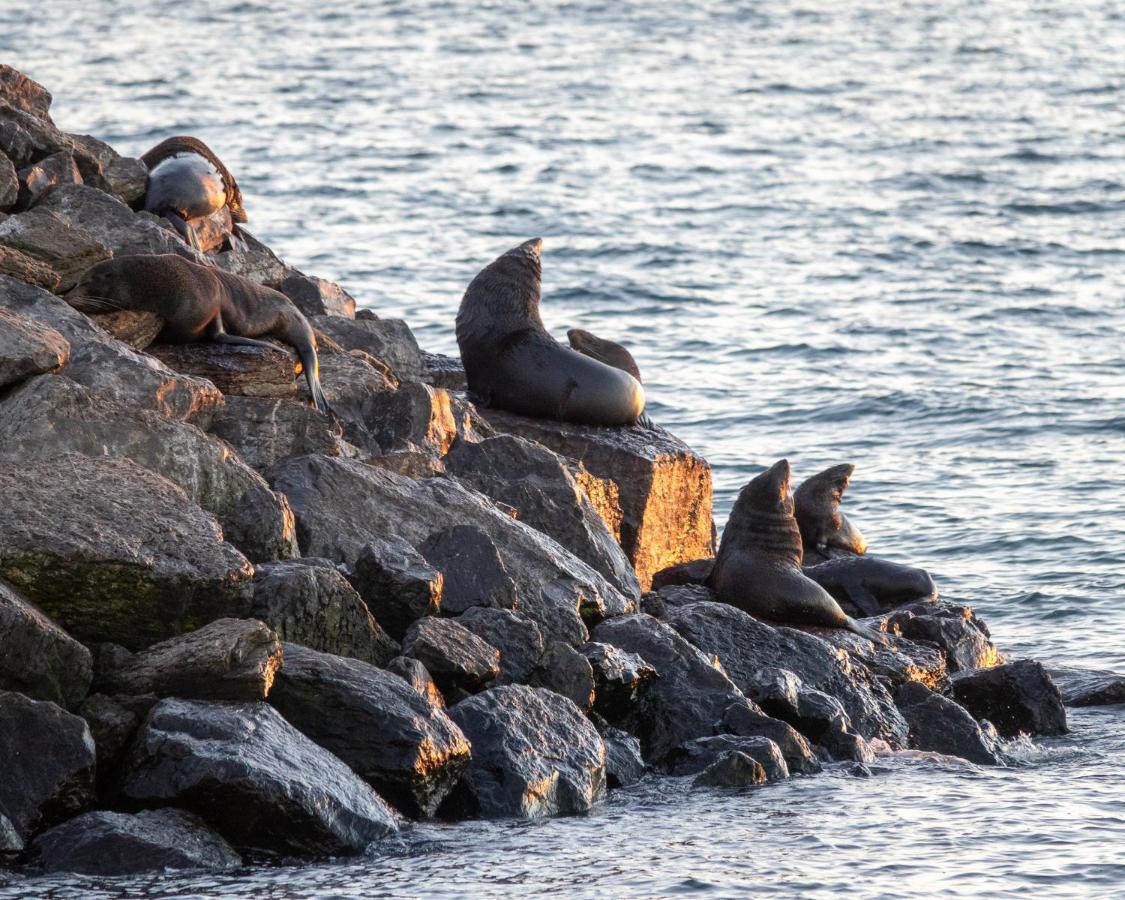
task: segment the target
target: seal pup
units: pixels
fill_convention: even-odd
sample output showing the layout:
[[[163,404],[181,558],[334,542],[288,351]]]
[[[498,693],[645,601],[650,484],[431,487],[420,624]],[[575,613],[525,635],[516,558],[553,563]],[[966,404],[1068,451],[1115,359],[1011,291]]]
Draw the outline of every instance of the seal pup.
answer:
[[[623,346],[607,339],[600,338],[583,329],[573,328],[567,331],[568,341],[572,349],[578,352],[628,373],[643,385],[643,380],[639,368],[632,354]],[[637,419],[637,424],[650,429],[654,424],[646,412]]]
[[[245,223],[247,219],[241,192],[234,178],[221,161],[206,144],[194,137],[181,135],[168,138],[147,151],[141,158],[149,170],[143,209],[169,220],[186,242],[195,249],[200,250],[198,238],[189,224],[192,219],[204,218],[226,206],[233,223]]]
[[[844,612],[829,593],[802,573],[803,549],[801,535],[793,512],[794,502],[790,494],[790,465],[783,459],[750,481],[741,491],[732,510],[708,583],[720,600],[740,608],[756,617],[780,623],[843,628],[882,645],[888,644],[886,636],[856,622]]]
[[[807,479],[794,491],[794,510],[807,558],[816,555],[818,561],[832,557],[835,551],[844,551],[851,554],[864,554],[868,545],[860,532],[840,510],[841,502],[855,468],[854,464],[839,464]]]
[[[542,240],[538,238],[526,241],[496,259],[472,279],[462,299],[456,321],[456,335],[470,392],[484,405],[525,415],[599,426],[633,425],[644,411],[644,392],[639,381],[628,373],[563,346],[548,333],[540,316]]]
[[[157,339],[172,343],[190,343],[205,340],[231,345],[272,347],[257,337],[273,337],[293,347],[299,357],[316,409],[328,415],[332,412],[320,386],[316,335],[306,318],[284,294],[215,267],[198,265],[174,254],[120,257],[99,263],[85,272],[76,287],[63,298],[80,312],[105,312],[115,310],[143,310],[159,315],[165,324]]]

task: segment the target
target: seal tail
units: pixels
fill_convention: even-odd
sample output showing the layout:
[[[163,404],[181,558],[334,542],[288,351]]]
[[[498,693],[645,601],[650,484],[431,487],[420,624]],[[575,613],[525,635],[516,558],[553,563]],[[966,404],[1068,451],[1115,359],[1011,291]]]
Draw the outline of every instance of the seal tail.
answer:
[[[181,153],[194,153],[204,158],[214,166],[223,181],[227,204],[233,223],[246,223],[248,218],[243,206],[243,198],[239,187],[234,177],[214,152],[199,139],[186,135],[177,135],[164,140],[142,155],[141,159],[150,170],[164,160]]]

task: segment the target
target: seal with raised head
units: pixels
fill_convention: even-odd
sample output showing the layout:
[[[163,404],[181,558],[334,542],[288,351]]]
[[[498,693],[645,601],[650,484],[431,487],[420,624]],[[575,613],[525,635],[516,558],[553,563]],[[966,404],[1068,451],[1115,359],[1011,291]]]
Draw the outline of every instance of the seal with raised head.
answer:
[[[300,359],[315,406],[322,412],[332,412],[320,386],[316,336],[307,319],[284,294],[215,267],[198,265],[174,254],[117,257],[97,264],[84,273],[77,286],[63,298],[78,311],[95,313],[119,310],[142,310],[157,314],[164,323],[158,339],[169,343],[191,343],[205,340],[234,345],[271,347],[258,337],[273,337],[293,347]]]
[[[830,594],[802,573],[803,548],[790,493],[790,469],[788,461],[783,459],[750,481],[741,491],[730,515],[708,583],[720,600],[740,608],[756,617],[782,624],[812,625],[845,629],[881,644],[887,643],[885,636],[856,622],[844,612]]]
[[[456,320],[456,334],[470,392],[485,405],[525,415],[590,425],[617,426],[634,424],[644,411],[644,391],[639,381],[628,373],[559,344],[546,330],[539,313],[541,289],[541,239],[531,239],[497,258],[474,278],[464,294]]]
[[[195,249],[200,249],[198,237],[189,224],[192,220],[204,218],[226,207],[233,223],[245,223],[247,219],[241,192],[233,176],[214,152],[203,142],[191,136],[180,135],[168,138],[147,151],[141,158],[149,170],[143,209],[169,220],[187,243]]]
[[[829,468],[807,479],[794,492],[794,512],[801,534],[807,562],[820,561],[831,558],[838,551],[862,555],[866,550],[866,541],[860,532],[840,510],[841,501],[856,467],[852,464],[841,464]]]

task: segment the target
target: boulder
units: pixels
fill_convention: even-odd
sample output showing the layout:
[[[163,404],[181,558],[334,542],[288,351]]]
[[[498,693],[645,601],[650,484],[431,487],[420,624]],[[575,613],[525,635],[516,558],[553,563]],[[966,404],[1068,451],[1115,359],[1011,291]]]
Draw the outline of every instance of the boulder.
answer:
[[[932,604],[914,604],[898,609],[887,618],[888,631],[893,631],[913,641],[925,641],[935,644],[944,651],[948,672],[964,671],[995,666],[1003,661],[994,644],[978,624],[971,608],[940,602]]]
[[[82,184],[82,179],[72,152],[64,150],[50,155],[21,169],[18,174],[19,191],[16,208],[26,210],[37,204],[47,192],[61,185]]]
[[[418,693],[433,706],[439,709],[445,709],[444,698],[429,673],[421,662],[412,658],[400,656],[391,660],[386,666],[386,670],[405,680],[410,687]]]
[[[463,391],[467,389],[467,382],[464,368],[460,360],[443,355],[422,351],[422,360],[425,374],[424,379],[431,385],[451,391]]]
[[[1035,660],[1020,660],[991,668],[959,673],[952,677],[952,697],[975,718],[989,720],[1003,738],[1011,738],[1021,733],[1051,735],[1067,733],[1065,708],[1059,691],[1042,665]]]
[[[677,438],[660,427],[602,428],[524,417],[491,409],[480,411],[488,424],[499,432],[518,435],[543,445],[564,457],[579,461],[594,478],[610,482],[609,490],[594,490],[586,483],[588,495],[634,567],[641,589],[648,590],[655,573],[672,565],[714,555],[714,531],[712,517],[711,471],[708,463]]]
[[[134,350],[143,351],[153,343],[164,327],[164,319],[155,313],[142,310],[117,310],[112,312],[94,313],[87,315],[98,327]]]
[[[801,630],[813,635],[848,655],[852,662],[887,684],[892,690],[902,684],[911,681],[921,682],[933,690],[944,692],[948,687],[947,655],[941,647],[929,641],[915,641],[896,635],[888,646],[884,646],[844,629],[810,626],[799,626]],[[882,631],[886,621],[882,616],[856,620],[876,633]]]
[[[509,435],[501,435],[478,442],[459,440],[444,458],[446,470],[476,490],[513,509],[517,518],[552,538],[604,576],[625,595],[635,600],[640,597],[640,587],[630,562],[619,544],[564,461],[556,454],[532,442]]]
[[[295,397],[299,391],[295,373],[299,367],[295,352],[287,347],[275,345],[268,349],[262,347],[231,345],[204,342],[189,344],[153,344],[147,348],[148,354],[157,358],[175,372],[209,380],[225,395],[280,399]]]
[[[187,225],[195,235],[199,250],[207,254],[219,249],[225,245],[233,234],[234,224],[228,208],[224,206],[209,215],[191,220]]]
[[[590,710],[595,697],[595,679],[591,663],[583,654],[564,642],[556,641],[550,644],[540,659],[531,677],[530,684],[552,690],[569,699],[584,712]]]
[[[570,701],[550,691],[518,685],[496,687],[459,703],[449,713],[468,738],[473,748],[472,760],[451,803],[460,810],[485,817],[514,816],[524,818],[588,812],[603,796],[606,788],[605,746],[594,727]]]
[[[455,785],[470,760],[470,746],[464,735],[446,714],[398,676],[358,660],[346,659],[289,644],[285,646],[285,663],[269,701],[289,721],[313,741],[335,754],[399,809],[410,815],[431,816]]]
[[[621,729],[606,725],[600,731],[605,746],[606,756],[606,772],[607,786],[611,789],[626,787],[640,781],[646,770],[639,740]]]
[[[33,209],[9,217],[0,222],[0,243],[27,255],[51,269],[59,279],[58,289],[65,291],[74,286],[83,272],[96,263],[111,257],[111,251],[86,231],[71,226],[42,203]]]
[[[106,193],[127,204],[133,203],[144,196],[147,186],[147,166],[139,159],[122,157],[107,144],[89,135],[67,133],[66,137],[70,145],[83,182]]]
[[[380,448],[385,452],[418,448],[435,455],[445,454],[458,436],[458,424],[453,412],[450,395],[446,391],[416,382],[406,382],[393,391],[381,395],[378,403],[364,410],[364,424]]]
[[[781,752],[790,773],[813,774],[821,771],[821,765],[811,746],[797,730],[787,723],[767,715],[750,700],[746,700],[730,705],[724,712],[722,718],[715,726],[715,732],[722,734],[731,734],[742,737],[765,737],[774,742]]]
[[[14,206],[19,195],[19,182],[15,168],[7,157],[0,153],[0,213],[9,210]]]
[[[391,536],[386,539],[375,539],[361,548],[355,558],[349,579],[367,605],[378,616],[378,620],[396,640],[401,640],[410,626],[422,617],[438,615],[441,607],[443,588],[443,576],[426,561],[410,544],[398,537]]]
[[[353,457],[358,454],[357,449],[344,440],[341,427],[330,418],[302,401],[251,397],[227,396],[224,408],[213,417],[209,432],[232,446],[245,463],[257,470],[264,471],[290,457],[312,454]]]
[[[1055,669],[1050,672],[1051,678],[1057,685],[1065,705],[1075,707],[1125,704],[1125,676],[1103,671],[1094,671],[1070,669]]]
[[[655,573],[652,580],[651,587],[652,591],[659,591],[663,588],[688,585],[704,585],[707,581],[714,566],[714,557],[706,557],[670,566]]]
[[[767,772],[757,760],[745,753],[736,750],[723,753],[694,779],[693,785],[697,787],[721,787],[742,788],[765,783],[768,779]]]
[[[397,655],[400,648],[373,617],[364,601],[343,575],[327,560],[300,559],[259,565],[252,584],[253,595],[252,614],[276,631],[281,640],[339,656],[354,658],[378,666],[384,665]]]
[[[102,810],[83,814],[51,829],[38,837],[30,848],[33,867],[49,872],[69,872],[87,875],[118,876],[146,873],[162,874],[170,869],[199,869],[222,870],[240,867],[242,860],[224,839],[207,827],[200,818],[181,810],[169,808],[130,814]]]
[[[418,551],[432,567],[442,574],[441,611],[448,615],[456,615],[473,607],[516,608],[518,601],[515,584],[504,566],[490,537],[478,527],[471,525],[454,525],[441,531],[433,533],[418,545]]]
[[[0,64],[0,100],[26,113],[49,122],[50,120],[49,111],[53,96],[47,89],[24,74],[6,64]]]
[[[349,350],[360,350],[389,365],[399,379],[407,381],[421,381],[426,373],[426,367],[415,337],[406,323],[397,319],[349,318],[336,315],[314,316],[312,321],[317,329],[327,334],[340,345]]]
[[[200,816],[241,852],[291,854],[338,854],[363,851],[369,844],[397,831],[397,819],[381,798],[340,760],[305,737],[268,704],[224,704],[168,698],[154,706],[129,752],[120,791],[122,800],[144,806],[176,805]]]
[[[544,653],[545,643],[539,627],[533,622],[523,618],[511,610],[481,607],[471,607],[454,620],[500,652],[500,673],[497,680],[498,684],[527,683]]]
[[[15,692],[0,692],[0,788],[0,816],[5,816],[23,841],[37,832],[88,808],[94,802],[95,745],[85,721],[50,702],[32,700]]]
[[[765,780],[781,780],[789,777],[789,770],[778,744],[763,736],[744,736],[728,734],[720,734],[695,739],[680,746],[671,757],[669,767],[670,774],[678,776],[696,774],[702,772],[723,756],[732,753],[742,753],[757,761],[763,770]]]
[[[349,460],[313,456],[286,460],[269,473],[275,489],[286,494],[298,518],[298,539],[303,552],[352,564],[367,543],[395,535],[416,546],[451,521],[476,526],[490,537],[517,590],[520,614],[536,622],[546,638],[561,639],[577,645],[587,638],[583,615],[593,620],[627,611],[631,603],[598,574],[551,539],[504,514],[482,496],[445,477],[417,481]],[[377,618],[381,615],[365,594]]]
[[[93,663],[90,651],[67,634],[31,603],[5,583],[0,581],[0,661],[0,690],[17,691],[33,699],[50,701],[66,708],[74,707],[86,696],[92,679]]]
[[[933,692],[923,684],[909,681],[896,691],[895,700],[909,725],[909,743],[912,748],[955,756],[983,765],[1003,765],[1004,759],[997,742],[984,732],[972,715],[954,701]]]
[[[86,698],[79,707],[77,711],[88,725],[96,747],[98,792],[101,796],[110,793],[124,754],[132,742],[141,723],[140,709],[134,710],[120,699],[97,693]],[[143,703],[155,704],[156,697],[144,697]],[[131,706],[138,702],[133,698]]]
[[[69,147],[65,135],[56,128],[48,116],[41,116],[27,111],[0,96],[0,153],[8,157],[17,169],[46,156]]]
[[[199,509],[178,486],[128,460],[87,457],[71,453],[45,460],[0,463],[0,493],[6,505],[0,523],[0,574],[70,633],[83,642],[114,641],[136,650],[226,615],[244,617],[249,613],[251,565],[237,550],[224,542],[216,519]]]
[[[337,316],[352,320],[355,316],[356,302],[340,285],[317,277],[307,276],[295,269],[290,268],[282,279],[274,286],[292,300],[299,310],[307,316]]]
[[[49,266],[20,251],[0,244],[0,276],[10,276],[18,281],[50,291],[58,289],[61,280],[58,274]],[[4,158],[0,156],[0,191],[2,188]]]
[[[605,643],[590,642],[578,647],[579,652],[591,663],[595,694],[593,705],[595,711],[610,721],[619,721],[626,717],[638,702],[644,691],[656,676],[656,670],[640,656]]]
[[[0,812],[0,865],[22,852],[24,848],[24,841],[10,820],[4,814]]]
[[[454,620],[426,617],[412,624],[404,636],[402,654],[417,659],[423,664],[447,699],[460,696],[461,692],[472,693],[481,689],[499,675],[500,652]]]
[[[271,249],[260,241],[243,226],[239,227],[240,240],[221,252],[214,254],[212,258],[217,265],[225,270],[249,279],[254,282],[276,288],[292,269],[278,259]]]
[[[392,401],[397,383],[381,369],[362,358],[345,352],[334,352],[322,342],[319,354],[320,382],[325,395],[334,412],[344,426],[344,436],[350,442],[372,454],[382,449],[377,433],[385,411]],[[306,383],[302,379],[298,385],[298,398],[307,404],[311,400]]]

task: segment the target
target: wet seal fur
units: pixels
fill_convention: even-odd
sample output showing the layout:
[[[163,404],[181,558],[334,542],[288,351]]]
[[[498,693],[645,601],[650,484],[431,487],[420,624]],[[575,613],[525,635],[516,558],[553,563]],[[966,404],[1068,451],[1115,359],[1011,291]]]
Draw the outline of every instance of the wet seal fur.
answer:
[[[548,333],[539,314],[541,290],[541,239],[531,239],[497,258],[473,279],[463,297],[456,320],[456,334],[470,392],[485,405],[525,415],[599,426],[633,425],[644,411],[644,391],[639,381],[628,373],[563,346]]]
[[[825,626],[845,629],[881,644],[887,644],[886,636],[861,625],[848,616],[828,592],[802,573],[803,548],[801,535],[794,514],[794,501],[790,494],[790,468],[787,460],[781,460],[749,482],[739,494],[728,521],[708,584],[721,600],[760,618],[781,624]]]
[[[293,347],[298,354],[316,409],[327,414],[332,412],[320,386],[316,336],[307,319],[284,294],[218,268],[195,264],[175,254],[120,257],[97,264],[84,273],[77,286],[63,298],[81,312],[97,313],[119,310],[139,310],[155,313],[165,322],[158,339],[169,343],[192,343],[205,340],[232,345],[272,347],[257,337],[273,337]]]

